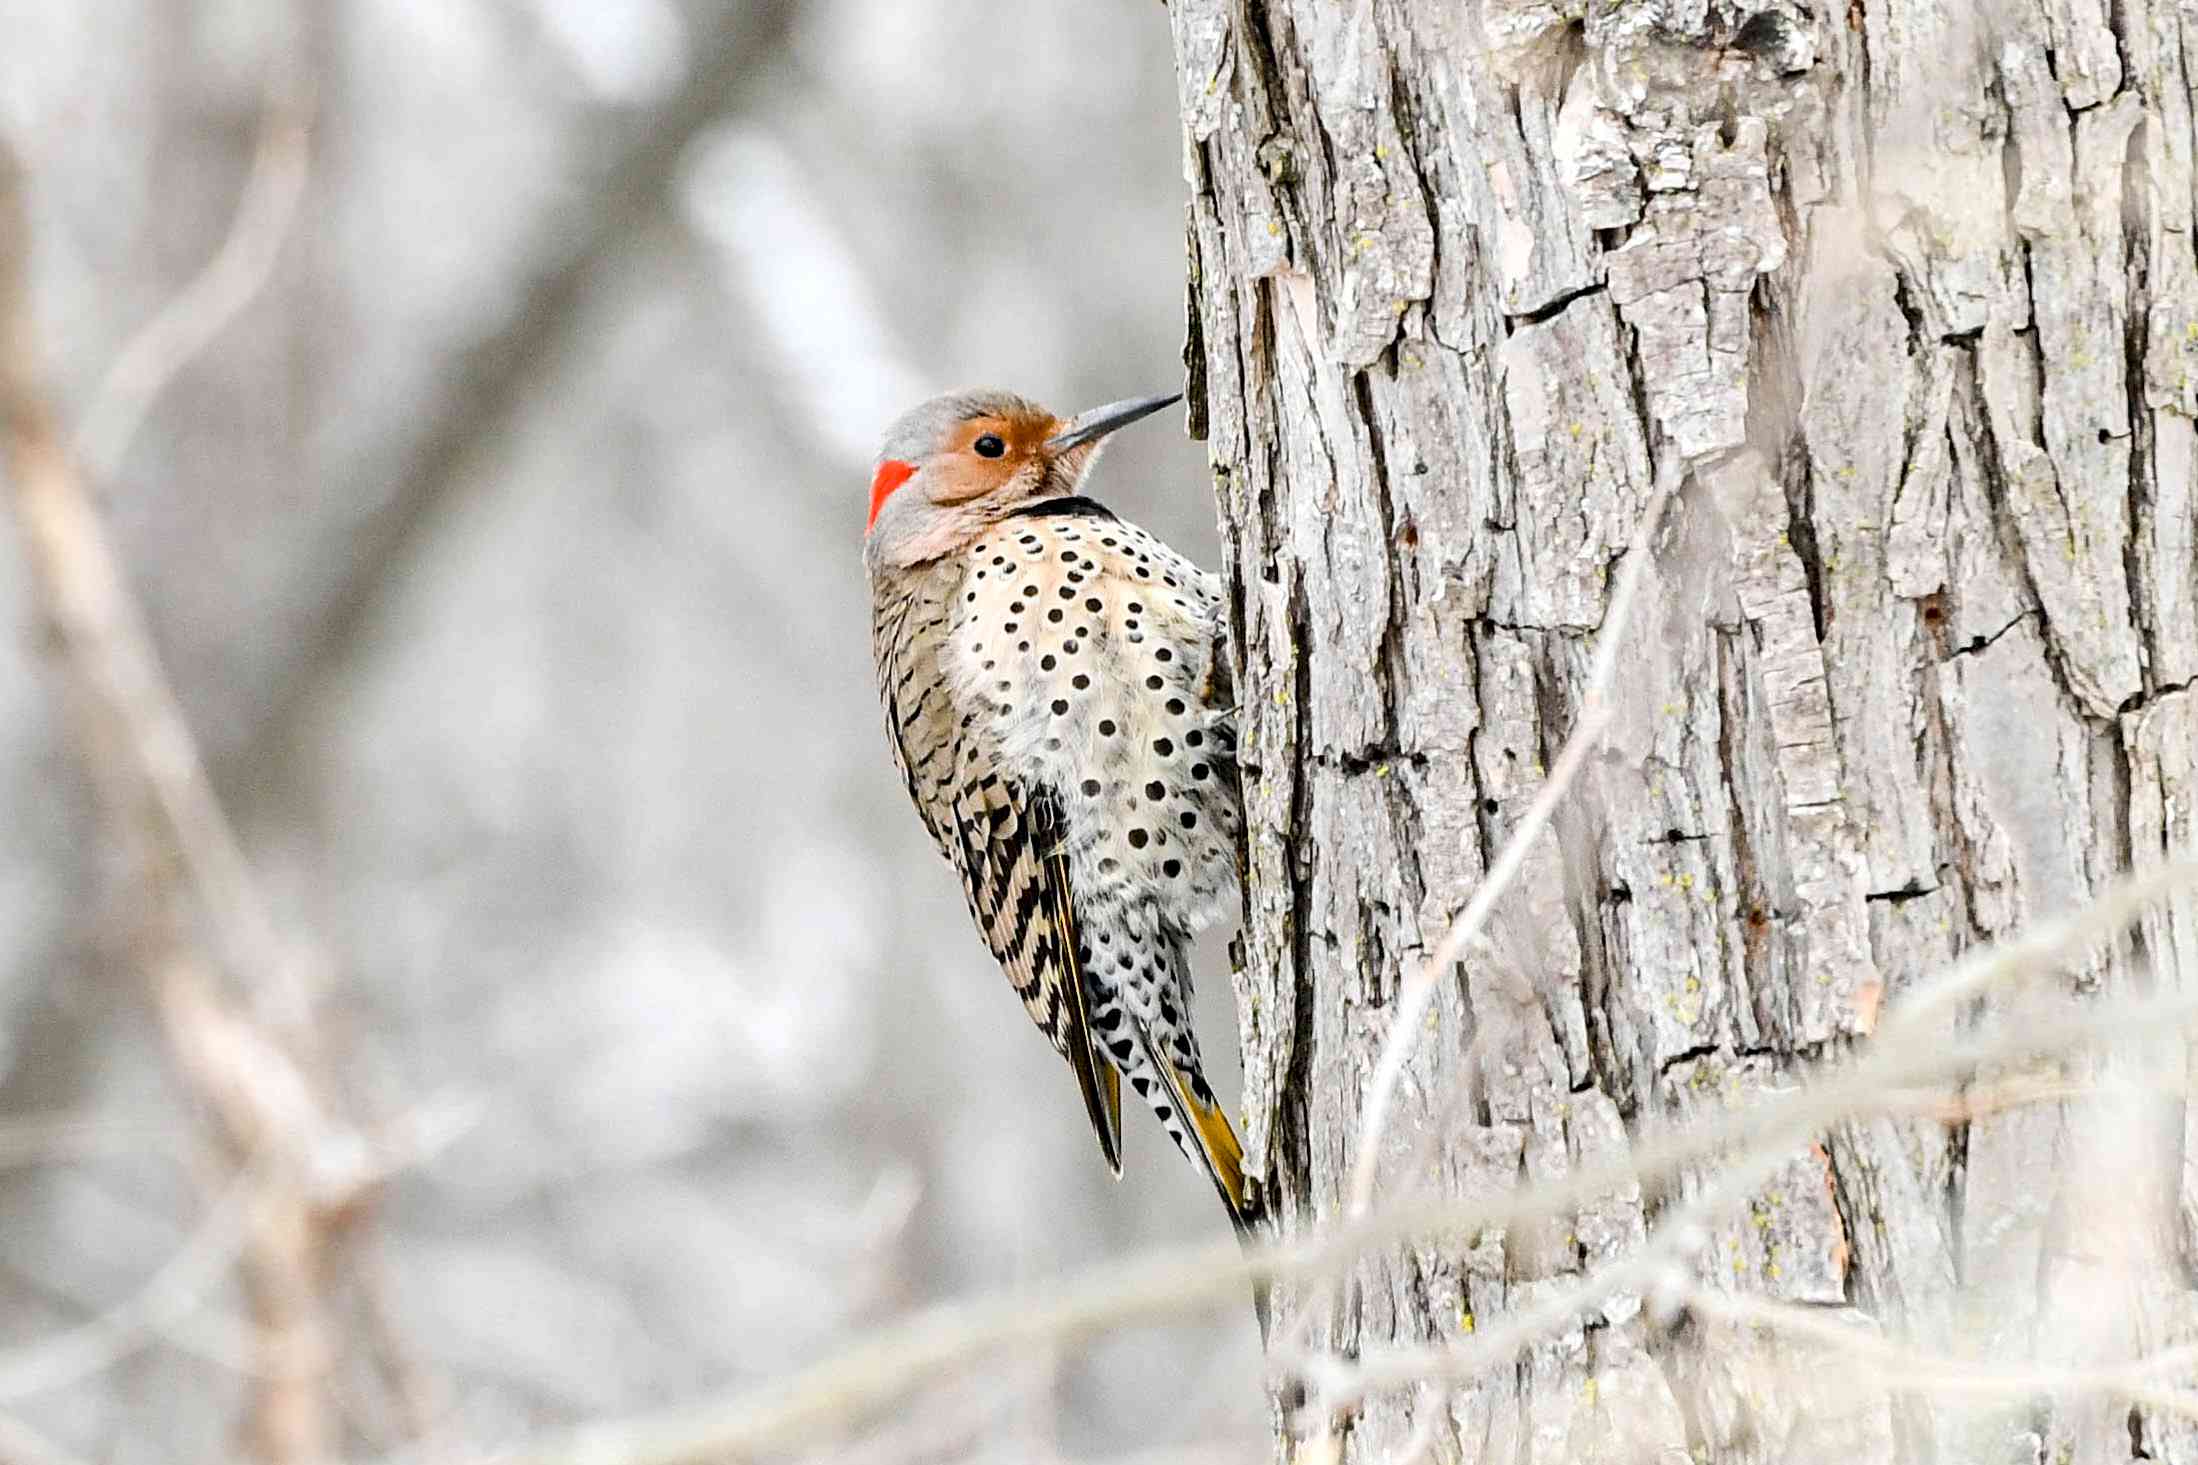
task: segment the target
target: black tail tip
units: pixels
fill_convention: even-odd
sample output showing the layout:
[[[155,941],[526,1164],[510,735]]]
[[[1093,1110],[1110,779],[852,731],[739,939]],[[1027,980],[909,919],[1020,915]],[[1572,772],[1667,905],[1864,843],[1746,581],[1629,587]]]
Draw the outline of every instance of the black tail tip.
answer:
[[[1240,1240],[1254,1242],[1261,1239],[1268,1219],[1259,1183],[1247,1175],[1241,1183],[1240,1199],[1222,1189],[1221,1196],[1232,1226]]]
[[[1242,1204],[1227,1204],[1230,1220],[1240,1246],[1250,1253],[1271,1240],[1268,1218],[1257,1182],[1245,1184]],[[1272,1317],[1272,1279],[1255,1275],[1250,1284],[1254,1313],[1263,1349],[1269,1343]]]

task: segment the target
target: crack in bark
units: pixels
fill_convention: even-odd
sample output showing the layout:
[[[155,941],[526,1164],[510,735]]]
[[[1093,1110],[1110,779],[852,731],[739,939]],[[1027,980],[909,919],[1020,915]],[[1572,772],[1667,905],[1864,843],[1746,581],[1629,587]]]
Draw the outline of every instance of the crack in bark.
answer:
[[[2044,617],[2041,610],[2034,609],[2022,612],[1988,635],[1973,635],[1967,643],[1950,651],[1944,659],[1950,662],[1963,657],[1979,654],[1994,645],[2011,630],[2029,620]]]
[[[1293,658],[1295,744],[1291,760],[1288,826],[1291,836],[1286,857],[1292,924],[1289,931],[1292,974],[1294,1038],[1289,1069],[1277,1095],[1277,1126],[1292,1142],[1292,1174],[1308,1178],[1312,1172],[1312,1129],[1308,1107],[1314,1100],[1311,1066],[1316,1041],[1313,1008],[1304,995],[1318,989],[1312,950],[1312,933],[1306,915],[1312,908],[1311,870],[1296,848],[1296,837],[1309,823],[1310,782],[1304,753],[1311,745],[1310,619],[1301,580],[1293,580],[1287,612]],[[1300,1193],[1299,1202],[1309,1203],[1312,1196]],[[1295,1124],[1287,1124],[1283,1116],[1295,1116]]]
[[[1782,456],[1780,477],[1786,492],[1789,520],[1786,540],[1802,571],[1809,596],[1816,643],[1820,650],[1827,638],[1828,614],[1824,577],[1825,573],[1813,515],[1814,492],[1805,446],[1796,439],[1788,439]]]
[[[1695,1045],[1660,1060],[1656,1067],[1656,1074],[1660,1080],[1669,1076],[1672,1070],[1687,1063],[1699,1062],[1711,1058],[1724,1058],[1734,1061],[1753,1059],[1777,1059],[1821,1049],[1824,1044],[1797,1044],[1790,1046],[1736,1043],[1729,1040],[1715,1040]]]
[[[1817,1148],[1826,1166],[1829,1202],[1841,1235],[1833,1242],[1839,1256],[1839,1276],[1842,1305],[1853,1308],[1857,1305],[1858,1276],[1853,1239],[1859,1232],[1848,1212],[1839,1157],[1843,1145],[1840,1132],[1835,1130],[1824,1135]]]
[[[2154,704],[2167,697],[2184,693],[2198,686],[2198,676],[2181,682],[2166,685],[2150,692],[2139,693],[2126,700],[2118,710],[2119,715],[2126,716]]]
[[[1607,292],[1606,282],[1595,281],[1563,294],[1540,306],[1524,311],[1506,311],[1503,318],[1515,328],[1547,323],[1563,313],[1575,303]]]
[[[1992,511],[1996,538],[2003,556],[2019,582],[2031,609],[2017,615],[1987,638],[1976,637],[1953,653],[1955,657],[1983,650],[2029,616],[2038,616],[2042,629],[2038,639],[2043,660],[2061,697],[2082,715],[2084,706],[2045,610],[2046,602],[2016,522],[2016,512],[2004,487],[2012,474],[2000,451],[1997,423],[1978,374],[1966,377],[1966,387],[1976,398],[1970,405],[1982,430],[1975,437],[1988,468],[1980,483]],[[2026,341],[2031,369],[2044,371],[2036,327],[2010,333],[2010,339]],[[2042,422],[2029,445],[2052,463],[2051,456],[2042,441]],[[2028,245],[2019,245],[2027,283],[2029,279]],[[2056,494],[2066,508],[2065,490],[2060,488],[2057,465],[2054,470]]]

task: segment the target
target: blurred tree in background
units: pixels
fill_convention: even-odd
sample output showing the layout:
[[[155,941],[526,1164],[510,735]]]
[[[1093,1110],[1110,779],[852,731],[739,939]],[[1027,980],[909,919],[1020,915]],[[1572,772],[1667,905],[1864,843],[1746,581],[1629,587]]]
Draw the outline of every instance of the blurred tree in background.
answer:
[[[890,770],[870,682],[859,543],[873,437],[910,400],[967,383],[1005,384],[1067,409],[1177,382],[1182,327],[1180,151],[1164,17],[1128,7],[920,4],[902,0],[398,0],[316,5],[0,4],[0,122],[25,168],[40,365],[301,990],[337,1133],[436,1135],[328,1245],[326,1358],[258,1338],[234,1267],[214,1265],[147,1317],[130,1310],[180,1247],[238,1218],[219,1116],[170,1060],[142,969],[143,872],[105,836],[15,535],[0,557],[0,957],[0,1366],[0,1413],[99,1460],[223,1458],[264,1368],[326,1369],[331,1444],[355,1458],[427,1439],[483,1451],[554,1425],[760,1377],[925,1297],[1049,1274],[1149,1238],[1213,1226],[1201,1188],[1160,1162],[1117,1187],[1091,1161],[1074,1100],[1004,994]],[[931,1455],[1009,1459],[1241,1437],[1258,1420],[1253,1327],[1235,1318],[1075,1358],[1022,1358],[969,1410],[916,1420]],[[1157,429],[1116,445],[1102,474],[1115,503],[1210,559],[1212,508],[1197,447]],[[54,1372],[50,1345],[121,1305],[113,1355]],[[179,306],[221,324],[205,342],[158,324]],[[1165,1430],[1128,1401],[1172,1400]]]

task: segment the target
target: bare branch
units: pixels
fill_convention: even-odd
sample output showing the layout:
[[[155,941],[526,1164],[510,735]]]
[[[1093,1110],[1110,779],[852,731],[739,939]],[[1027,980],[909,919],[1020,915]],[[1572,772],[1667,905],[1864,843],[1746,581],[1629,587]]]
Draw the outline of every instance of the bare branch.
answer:
[[[1531,849],[1591,754],[1598,748],[1614,716],[1611,686],[1632,613],[1652,557],[1651,550],[1672,491],[1669,482],[1661,482],[1645,506],[1598,635],[1596,654],[1578,718],[1558,758],[1464,909],[1426,959],[1404,976],[1363,1110],[1347,1201],[1347,1215],[1363,1216],[1371,1200],[1382,1139],[1401,1076],[1424,1026],[1437,981],[1481,934],[1499,901],[1520,875]]]
[[[1413,1199],[1300,1240],[1239,1250],[1233,1241],[1155,1251],[1039,1292],[941,1305],[805,1370],[718,1402],[580,1430],[567,1438],[500,1457],[508,1462],[670,1465],[783,1447],[826,1422],[857,1416],[911,1390],[929,1377],[1006,1346],[1079,1342],[1112,1330],[1234,1304],[1251,1279],[1328,1276],[1370,1250],[1422,1236],[1514,1227],[1542,1221],[1622,1186],[1647,1183],[1736,1148],[1743,1167],[1785,1154],[1803,1138],[1839,1121],[1886,1112],[1902,1088],[1944,1080],[1984,1065],[2074,1048],[2133,1033],[2155,1033],[2198,1017],[2198,997],[2111,1006],[2056,1005],[1957,1044],[1912,1030],[1898,1043],[1879,1041],[1861,1059],[1790,1095],[1637,1145],[1630,1155],[1494,1201]],[[2184,861],[2128,878],[2091,905],[2000,949],[1988,979],[2012,982],[2080,955],[2122,930],[2153,902],[2198,886],[2198,863]],[[1972,978],[1968,963],[1948,980]]]
[[[94,1318],[51,1338],[0,1353],[0,1400],[14,1401],[59,1389],[104,1370],[142,1348],[201,1303],[219,1283],[242,1250],[270,1200],[266,1174],[250,1170],[241,1173],[187,1240],[136,1293]]]
[[[327,1234],[341,1214],[315,1180],[343,1170],[362,1144],[334,1122],[300,1053],[310,1048],[307,993],[268,915],[94,507],[45,396],[27,285],[29,242],[22,170],[12,150],[0,142],[0,438],[37,604],[49,628],[79,729],[78,749],[101,795],[111,843],[129,857],[144,896],[134,942],[178,1070],[220,1125],[220,1138],[252,1201],[231,1198],[139,1295],[78,1330],[0,1361],[0,1395],[33,1392],[81,1377],[125,1355],[205,1291],[238,1253],[255,1326],[286,1366],[257,1379],[248,1436],[252,1453],[273,1465],[324,1459],[331,1452],[320,1298]],[[164,349],[154,386],[182,364],[172,346],[212,334],[203,321]],[[202,929],[217,957],[200,957],[193,935]],[[232,292],[212,303],[232,310],[243,302]],[[225,965],[232,997],[214,977]]]
[[[2198,1419],[2198,1394],[2159,1383],[2161,1374],[2187,1373],[2198,1350],[2185,1346],[2115,1368],[2081,1368],[2002,1359],[1968,1359],[1907,1348],[1869,1329],[1840,1322],[1825,1309],[1806,1307],[1748,1294],[1729,1294],[1694,1285],[1676,1289],[1674,1302],[1698,1318],[1781,1333],[1824,1347],[1868,1368],[1874,1390],[1930,1397],[1967,1396],[2021,1401],[2043,1394],[2091,1394]],[[1564,1324],[1553,1305],[1507,1321],[1505,1329],[1446,1346],[1379,1351],[1349,1362],[1329,1357],[1312,1361],[1335,1401],[1350,1401],[1376,1390],[1436,1380],[1459,1384],[1512,1362],[1519,1352]],[[1606,1294],[1624,1284],[1613,1278],[1588,1278],[1568,1298]],[[1639,1270],[1630,1260],[1611,1269],[1635,1276]]]
[[[198,903],[229,973],[252,990],[278,992],[286,1019],[298,1022],[305,1003],[291,961],[282,953],[229,821],[222,811],[109,542],[64,444],[42,386],[27,284],[28,230],[20,165],[10,151],[0,162],[0,425],[13,482],[13,502],[38,597],[73,688],[94,778],[140,857],[174,864]]]
[[[29,251],[17,161],[0,148],[0,437],[41,612],[52,628],[88,763],[117,844],[142,875],[149,899],[136,944],[184,1083],[206,1102],[233,1163],[263,1167],[268,1194],[221,1260],[243,1251],[256,1359],[280,1366],[257,1369],[251,1449],[269,1461],[325,1457],[333,1426],[324,1396],[326,1343],[320,1321],[332,1237],[361,1196],[451,1131],[437,1116],[367,1138],[340,1121],[314,1073],[310,997],[300,964],[280,941],[93,507],[77,462],[116,466],[158,394],[249,302],[269,277],[306,183],[306,140],[299,108],[274,106],[235,218],[217,257],[119,356],[70,448],[43,389],[25,275]],[[636,122],[631,146],[606,161],[604,189],[545,230],[541,272],[523,284],[510,326],[465,354],[440,414],[393,460],[368,469],[385,479],[350,500],[384,505],[315,627],[288,640],[302,648],[251,757],[289,741],[323,658],[370,618],[382,579],[423,541],[478,443],[515,415],[576,324],[601,269],[660,215],[690,140],[729,106],[776,48],[794,7],[779,1],[733,9],[713,47],[666,108]],[[214,1234],[204,1233],[142,1293],[85,1330],[25,1349],[13,1381],[27,1388],[95,1369],[139,1344],[205,1289],[167,1285],[179,1267],[194,1280]],[[389,1331],[370,1292],[362,1302],[414,1425],[430,1412],[430,1389]],[[190,950],[200,931],[211,937],[212,964]],[[223,971],[234,1002],[210,978]]]
[[[1756,1296],[1719,1293],[1709,1289],[1691,1289],[1684,1302],[1691,1312],[1724,1322],[1782,1332],[1828,1348],[1872,1368],[1878,1386],[1889,1391],[1931,1395],[1965,1394],[2020,1400],[2047,1393],[2095,1394],[2198,1420],[2198,1393],[2156,1383],[2157,1374],[2189,1372],[2194,1350],[2183,1348],[2117,1368],[2091,1369],[2029,1364],[2011,1360],[1970,1360],[1915,1351],[1865,1329],[1837,1322],[1820,1311]]]
[[[635,123],[629,144],[604,162],[601,188],[545,222],[532,274],[513,283],[514,306],[502,327],[464,351],[450,369],[432,415],[391,454],[380,456],[337,492],[341,502],[376,506],[361,523],[309,619],[285,639],[296,650],[275,675],[266,713],[235,760],[236,767],[260,770],[292,743],[321,690],[341,678],[361,631],[376,619],[390,587],[407,583],[403,570],[445,523],[477,454],[504,435],[574,338],[596,282],[664,215],[691,143],[709,126],[740,105],[780,49],[796,7],[788,0],[735,4],[688,78],[663,105]]]
[[[170,1150],[180,1141],[183,1131],[170,1126],[153,1124],[128,1124],[63,1114],[59,1115],[27,1115],[0,1122],[0,1170],[115,1154]]]
[[[76,455],[94,481],[108,480],[120,466],[147,410],[173,377],[216,338],[263,288],[289,231],[308,176],[308,130],[304,107],[281,95],[279,80],[269,101],[254,159],[232,227],[215,257],[123,349],[100,384],[76,434]]]

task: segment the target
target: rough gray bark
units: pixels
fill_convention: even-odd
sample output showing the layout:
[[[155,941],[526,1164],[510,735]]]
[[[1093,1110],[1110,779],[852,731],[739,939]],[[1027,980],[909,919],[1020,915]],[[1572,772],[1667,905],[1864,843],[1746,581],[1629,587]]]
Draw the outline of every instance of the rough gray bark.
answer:
[[[1536,854],[1492,945],[1445,982],[1387,1135],[1382,1188],[1504,1189],[1622,1149],[1633,1135],[1785,1086],[1869,1037],[1881,1006],[1964,951],[2080,902],[2116,872],[2191,846],[2198,791],[2198,263],[2191,232],[2196,14],[2157,0],[1172,0],[1190,199],[1192,420],[1208,439],[1236,601],[1251,860],[1242,976],[1248,1158],[1290,1228],[1338,1209],[1398,975],[1442,936],[1572,723],[1614,570],[1660,477],[1679,486],[1621,684],[1619,729]],[[1697,1253],[1703,1283],[1851,1310],[1932,1349],[2099,1361],[2190,1338],[2198,1318],[2198,1119],[2172,1095],[2108,1126],[2124,1144],[2102,1159],[2095,1105],[2080,1097],[1848,1125],[1802,1153]],[[1790,1458],[2198,1461],[2192,1422],[2084,1399],[1952,1408],[1843,1387],[1835,1365],[1650,1317],[1622,1295],[1501,1372],[1453,1391],[1375,1394],[1348,1420],[1350,1459],[1383,1460],[1431,1407],[1465,1459]],[[1308,1336],[1335,1351],[1456,1337],[1624,1251],[1703,1178],[1609,1201],[1560,1235],[1482,1234],[1375,1260]],[[2075,980],[2079,990],[2145,991],[2198,977],[2198,913],[2185,902]],[[2065,1066],[2072,1088],[2137,1072],[2182,1088],[2181,1041]],[[1278,1336],[1312,1299],[1281,1295]],[[2081,1202],[2114,1191],[2111,1226]]]

